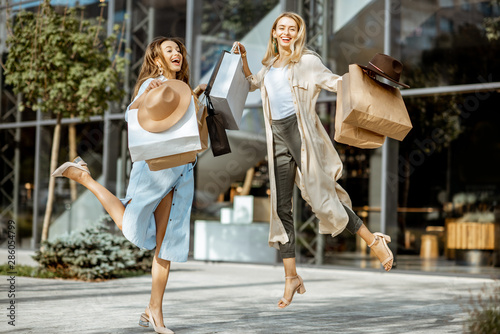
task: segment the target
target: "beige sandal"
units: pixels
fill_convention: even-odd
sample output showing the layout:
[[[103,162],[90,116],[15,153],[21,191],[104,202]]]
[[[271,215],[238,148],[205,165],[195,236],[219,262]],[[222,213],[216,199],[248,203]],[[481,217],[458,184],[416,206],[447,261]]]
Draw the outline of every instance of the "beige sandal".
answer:
[[[367,246],[371,248],[379,239],[381,241],[388,253],[388,257],[383,260],[379,259],[380,260],[382,265],[385,269],[385,265],[394,259],[393,254],[387,244],[389,242],[391,242],[391,237],[387,235],[383,234],[379,232],[375,232],[377,233],[373,233],[375,237],[371,244]],[[392,263],[391,266],[385,271],[388,271],[392,269]]]
[[[294,290],[292,294],[292,296],[290,300],[285,299],[287,298],[282,297],[279,301],[286,305],[282,307],[279,308],[284,308],[288,306],[289,306],[292,301],[294,295],[297,291],[300,294],[304,294],[306,291],[303,281],[300,275],[295,275],[297,276],[289,276],[284,278],[289,279],[299,278],[299,284]]]
[[[153,329],[156,333],[165,334],[176,334],[171,330],[166,327],[162,327],[156,326],[156,322],[153,317],[148,304],[147,311],[147,313],[146,313],[142,313],[139,321],[139,325],[143,327],[149,327],[149,324],[151,324],[153,328]],[[148,314],[146,314],[149,313],[149,317]]]
[[[72,161],[74,162],[66,162],[55,170],[52,174],[52,177],[63,177],[63,173],[70,167],[74,167],[83,171],[89,174],[90,176],[90,172],[85,161],[78,156]]]

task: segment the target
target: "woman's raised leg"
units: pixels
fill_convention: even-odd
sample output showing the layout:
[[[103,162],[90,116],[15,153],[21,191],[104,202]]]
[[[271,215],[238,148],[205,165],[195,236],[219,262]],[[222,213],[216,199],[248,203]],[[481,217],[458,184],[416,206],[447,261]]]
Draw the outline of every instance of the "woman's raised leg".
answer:
[[[91,174],[74,167],[70,167],[64,171],[62,175],[84,186],[94,194],[119,228],[122,229],[122,224],[125,208],[121,201],[106,188],[92,178]]]

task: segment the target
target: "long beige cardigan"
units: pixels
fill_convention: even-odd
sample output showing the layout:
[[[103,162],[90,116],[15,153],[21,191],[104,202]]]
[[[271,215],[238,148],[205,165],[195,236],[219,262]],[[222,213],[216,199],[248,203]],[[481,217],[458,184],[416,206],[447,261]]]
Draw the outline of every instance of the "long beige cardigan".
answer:
[[[319,233],[335,236],[344,230],[349,218],[342,204],[343,203],[351,208],[351,201],[348,194],[336,181],[342,176],[342,162],[316,112],[315,107],[321,89],[337,92],[337,82],[342,78],[325,67],[318,56],[311,54],[304,54],[297,63],[289,63],[288,77],[297,117],[299,132],[302,140],[301,155],[301,170],[297,170],[295,182],[301,191],[302,196],[311,207],[319,221]],[[251,92],[259,88],[262,96],[266,133],[270,179],[271,197],[271,210],[269,240],[269,245],[279,249],[279,243],[288,243],[288,237],[281,221],[277,213],[276,188],[274,169],[273,136],[272,137],[270,104],[263,80],[271,66],[265,66],[256,74],[248,77]]]

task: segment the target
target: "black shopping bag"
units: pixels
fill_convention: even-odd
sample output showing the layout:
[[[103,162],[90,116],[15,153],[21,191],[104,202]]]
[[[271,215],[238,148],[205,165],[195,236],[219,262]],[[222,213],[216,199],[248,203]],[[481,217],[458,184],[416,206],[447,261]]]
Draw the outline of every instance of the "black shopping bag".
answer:
[[[231,152],[231,151],[224,124],[224,120],[221,114],[215,114],[213,106],[211,100],[207,94],[207,109],[208,115],[206,119],[210,141],[212,151],[214,156],[218,156],[226,154]]]

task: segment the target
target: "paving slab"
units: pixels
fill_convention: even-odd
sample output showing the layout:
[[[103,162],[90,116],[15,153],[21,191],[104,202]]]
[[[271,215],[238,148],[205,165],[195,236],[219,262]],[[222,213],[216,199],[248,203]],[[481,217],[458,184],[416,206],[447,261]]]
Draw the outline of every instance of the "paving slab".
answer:
[[[211,263],[190,260],[186,263],[173,263],[164,301],[164,313],[166,325],[177,333],[403,333],[462,333],[464,321],[468,315],[464,308],[471,294],[477,294],[485,284],[490,285],[495,280],[484,278],[414,274],[410,274],[395,270],[388,273],[381,270],[326,267],[298,266],[298,271],[304,280],[307,291],[304,295],[295,295],[292,304],[285,309],[278,309],[276,305],[283,292],[284,275],[282,266],[232,263]],[[1,308],[0,333],[76,333],[109,334],[154,333],[152,329],[138,326],[139,317],[149,300],[151,275],[99,282],[87,282],[57,279],[15,278],[15,327],[8,324],[7,308],[11,299],[6,295],[9,288],[9,277],[0,276],[1,295],[0,300]]]

